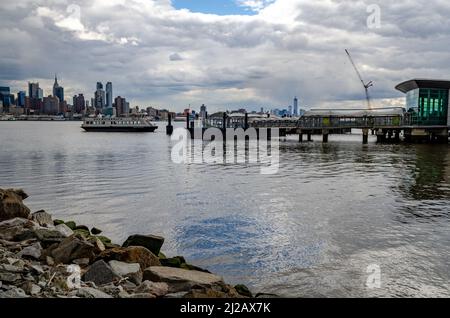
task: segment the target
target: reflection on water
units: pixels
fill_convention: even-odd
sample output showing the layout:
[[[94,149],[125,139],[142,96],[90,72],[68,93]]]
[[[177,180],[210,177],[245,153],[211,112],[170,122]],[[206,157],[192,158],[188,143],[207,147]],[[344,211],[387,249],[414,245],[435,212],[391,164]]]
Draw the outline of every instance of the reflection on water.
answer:
[[[259,166],[249,164],[229,165],[176,165],[170,159],[172,143],[161,128],[156,134],[93,134],[81,132],[78,123],[7,122],[0,124],[0,187],[24,187],[31,196],[26,200],[33,210],[45,209],[58,217],[100,227],[118,243],[133,233],[152,233],[166,236],[164,251],[170,255],[185,255],[189,261],[223,275],[229,282],[245,282],[257,291],[274,292],[289,296],[449,296],[450,209],[449,147],[445,145],[376,145],[373,140],[367,145],[361,145],[361,135],[330,136],[330,143],[299,143],[291,139],[280,142],[280,169],[276,175],[261,175]],[[382,288],[367,289],[367,265],[380,265]]]

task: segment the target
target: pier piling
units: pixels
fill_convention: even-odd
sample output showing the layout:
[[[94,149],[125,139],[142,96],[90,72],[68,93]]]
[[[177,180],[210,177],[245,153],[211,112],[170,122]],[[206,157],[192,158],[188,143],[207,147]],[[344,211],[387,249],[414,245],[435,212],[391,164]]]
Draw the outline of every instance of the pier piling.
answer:
[[[323,143],[328,143],[328,137],[329,133],[328,130],[323,130],[322,133]]]
[[[369,129],[363,129],[363,144],[368,144],[368,141]]]
[[[168,115],[168,125],[166,127],[166,134],[168,135],[172,135],[173,132],[172,117],[170,113]]]

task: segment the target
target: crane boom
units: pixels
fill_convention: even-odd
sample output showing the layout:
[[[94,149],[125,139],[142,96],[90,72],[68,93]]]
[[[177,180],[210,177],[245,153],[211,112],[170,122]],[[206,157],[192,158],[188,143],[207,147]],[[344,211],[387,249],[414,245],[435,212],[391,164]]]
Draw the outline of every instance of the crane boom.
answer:
[[[371,109],[370,97],[368,88],[374,85],[373,84],[372,80],[367,83],[365,83],[359,71],[350,54],[348,50],[346,48],[345,51],[353,67],[356,72],[359,79],[363,85],[364,89],[365,89],[366,99],[368,104],[368,108]]]

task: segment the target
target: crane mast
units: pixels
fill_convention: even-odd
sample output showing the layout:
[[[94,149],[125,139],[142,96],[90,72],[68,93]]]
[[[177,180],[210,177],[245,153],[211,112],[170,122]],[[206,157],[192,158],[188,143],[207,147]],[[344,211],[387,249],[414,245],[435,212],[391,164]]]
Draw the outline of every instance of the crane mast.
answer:
[[[368,106],[368,109],[372,109],[370,99],[369,91],[369,87],[372,87],[374,82],[370,81],[366,83],[365,82],[362,77],[359,71],[350,54],[348,50],[346,48],[345,51],[353,67],[356,72],[358,77],[362,84],[365,90],[366,98]]]

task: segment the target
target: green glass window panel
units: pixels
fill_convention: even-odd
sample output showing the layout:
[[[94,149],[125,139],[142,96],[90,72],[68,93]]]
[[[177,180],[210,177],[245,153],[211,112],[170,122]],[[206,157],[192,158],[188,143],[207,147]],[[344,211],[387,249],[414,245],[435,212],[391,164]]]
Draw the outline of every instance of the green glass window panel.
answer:
[[[448,90],[437,89],[427,88],[423,88],[419,90],[418,97],[418,108],[417,113],[420,124],[445,124],[447,120],[449,94]],[[412,97],[415,94],[411,94]]]

